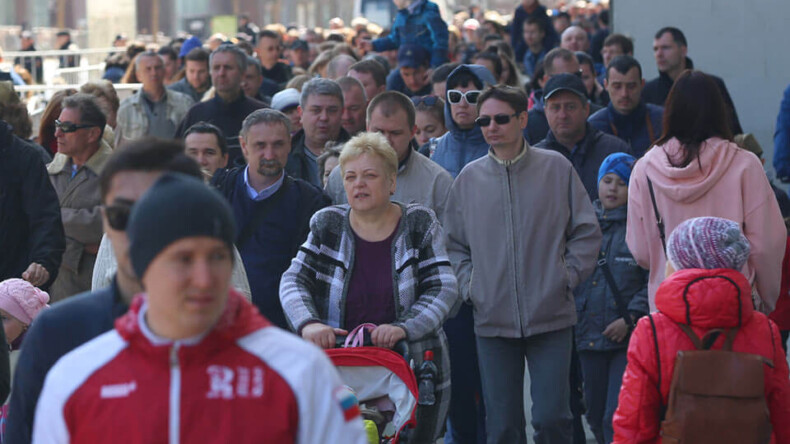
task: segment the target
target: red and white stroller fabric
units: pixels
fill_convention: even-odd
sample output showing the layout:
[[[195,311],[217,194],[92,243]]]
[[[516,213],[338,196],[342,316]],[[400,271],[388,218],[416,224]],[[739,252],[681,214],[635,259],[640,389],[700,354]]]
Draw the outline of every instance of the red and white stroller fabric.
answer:
[[[404,429],[416,427],[416,411],[418,396],[418,388],[415,375],[410,366],[400,354],[386,348],[362,346],[364,331],[370,331],[376,326],[371,324],[361,324],[348,335],[344,348],[328,349],[326,352],[337,368],[343,382],[355,392],[360,404],[374,406],[380,411],[394,410],[392,421],[395,432],[389,443],[394,444],[398,443]]]

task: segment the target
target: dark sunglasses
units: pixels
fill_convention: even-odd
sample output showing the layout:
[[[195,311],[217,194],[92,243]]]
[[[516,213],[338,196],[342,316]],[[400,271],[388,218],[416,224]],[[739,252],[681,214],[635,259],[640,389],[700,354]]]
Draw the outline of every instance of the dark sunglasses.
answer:
[[[424,95],[426,96],[416,97],[416,96],[411,99],[415,107],[419,106],[422,103],[429,107],[433,107],[438,101],[438,97],[434,95]]]
[[[463,98],[470,105],[475,105],[482,91],[476,90],[472,90],[464,92],[457,90],[448,90],[447,93],[447,97],[450,104],[459,104]]]
[[[118,231],[125,231],[127,227],[130,215],[134,202],[126,199],[119,199],[121,198],[115,200],[112,205],[104,206],[104,209],[107,220],[111,228]]]
[[[98,125],[92,124],[76,124],[69,122],[62,122],[56,119],[54,123],[56,129],[60,129],[64,133],[71,133],[84,128],[96,127]]]
[[[490,116],[483,116],[479,117],[475,120],[475,124],[481,128],[488,127],[492,120],[499,125],[505,125],[510,122],[512,117],[515,117],[519,115],[519,113],[515,113],[510,115],[504,114],[498,114],[492,117]]]

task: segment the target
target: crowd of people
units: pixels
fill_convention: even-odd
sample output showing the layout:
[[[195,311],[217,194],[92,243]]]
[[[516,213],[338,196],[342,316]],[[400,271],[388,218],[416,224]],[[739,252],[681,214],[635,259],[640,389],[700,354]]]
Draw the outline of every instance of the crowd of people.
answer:
[[[126,50],[108,58],[103,80],[56,92],[48,102],[35,137],[24,101],[12,89],[18,75],[40,83],[40,58],[18,59],[13,75],[0,72],[0,342],[0,397],[3,401],[0,442],[178,442],[379,443],[366,427],[358,403],[324,352],[360,326],[370,325],[370,345],[391,349],[405,341],[415,369],[431,358],[436,366],[431,404],[419,405],[409,443],[527,443],[524,396],[531,401],[535,443],[585,443],[584,417],[596,442],[790,442],[790,376],[785,355],[790,323],[789,197],[768,179],[759,142],[743,128],[723,79],[694,67],[683,30],[658,26],[651,47],[635,47],[630,37],[610,31],[608,9],[548,12],[537,0],[523,0],[508,18],[474,7],[456,13],[448,25],[430,0],[393,0],[399,10],[389,30],[358,17],[348,26],[334,18],[327,29],[309,30],[275,24],[260,28],[242,15],[236,37],[177,38],[159,48],[116,39]],[[777,168],[780,178],[790,176],[782,149],[790,152],[790,103],[784,103],[777,124]],[[750,367],[719,357],[720,366],[703,375],[693,352],[755,356]],[[647,82],[634,53],[653,51],[660,76]],[[718,399],[756,399],[759,414],[738,416],[745,403],[716,404]],[[744,389],[719,393],[718,376],[734,374]],[[141,89],[120,101],[115,83],[140,83]],[[32,33],[22,33],[24,50],[35,51]],[[66,32],[57,35],[64,50],[72,45]],[[530,394],[523,393],[525,370],[531,379]],[[61,66],[79,63],[75,56],[63,56]]]

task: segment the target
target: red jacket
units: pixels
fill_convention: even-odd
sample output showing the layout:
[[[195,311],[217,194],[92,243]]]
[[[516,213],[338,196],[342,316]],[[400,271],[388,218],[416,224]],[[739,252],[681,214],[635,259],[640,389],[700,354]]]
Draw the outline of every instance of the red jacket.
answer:
[[[226,308],[216,326],[203,337],[173,342],[155,337],[144,322],[147,305],[142,297],[136,298],[127,314],[116,321],[115,328],[65,355],[48,373],[37,407],[32,442],[59,443],[268,443],[366,443],[361,420],[349,406],[338,375],[324,353],[317,348],[272,325],[237,293],[231,292]]]
[[[676,272],[661,284],[656,294],[656,305],[659,312],[653,314],[657,333],[661,368],[661,381],[660,394],[657,387],[658,375],[653,331],[648,317],[641,318],[632,335],[628,350],[628,364],[623,378],[618,407],[613,420],[615,443],[659,443],[660,409],[667,404],[677,351],[694,349],[691,340],[677,327],[677,323],[688,323],[687,312],[692,328],[700,337],[711,328],[732,328],[738,325],[738,306],[735,302],[738,297],[743,321],[733,343],[733,351],[759,354],[774,361],[774,369],[765,364],[765,392],[775,437],[777,443],[790,443],[790,375],[777,328],[766,316],[753,310],[749,282],[741,272],[727,269],[689,269]],[[722,334],[712,348],[718,350],[722,345],[724,338]],[[688,306],[682,296],[688,286]]]

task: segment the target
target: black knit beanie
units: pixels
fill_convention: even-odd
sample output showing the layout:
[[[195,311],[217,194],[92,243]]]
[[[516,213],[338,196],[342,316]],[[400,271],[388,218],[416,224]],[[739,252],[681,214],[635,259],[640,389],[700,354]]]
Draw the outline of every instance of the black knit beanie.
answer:
[[[206,185],[198,179],[179,173],[165,173],[134,205],[130,216],[127,232],[130,242],[129,252],[133,268],[138,278],[142,278],[149,265],[158,254],[172,243],[184,238],[203,236],[213,237],[225,242],[232,251],[235,237],[235,223],[232,209],[224,197],[216,190]]]

